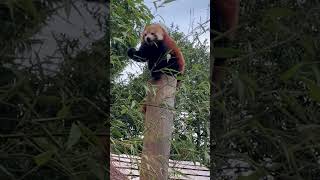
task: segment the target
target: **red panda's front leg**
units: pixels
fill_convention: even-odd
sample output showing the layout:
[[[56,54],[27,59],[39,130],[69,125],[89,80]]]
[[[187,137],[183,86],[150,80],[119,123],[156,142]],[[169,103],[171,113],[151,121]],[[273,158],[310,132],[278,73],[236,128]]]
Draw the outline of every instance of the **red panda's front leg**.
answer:
[[[146,62],[147,60],[145,50],[146,52],[145,44],[142,44],[139,49],[139,50],[134,49],[136,48],[129,48],[127,52],[128,57],[135,61],[140,62]]]

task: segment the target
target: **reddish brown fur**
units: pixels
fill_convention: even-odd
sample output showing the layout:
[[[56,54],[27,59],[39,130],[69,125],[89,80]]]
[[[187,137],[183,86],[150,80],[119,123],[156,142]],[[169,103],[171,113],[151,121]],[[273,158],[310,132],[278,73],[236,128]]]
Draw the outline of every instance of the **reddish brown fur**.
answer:
[[[172,39],[164,28],[159,24],[151,24],[153,25],[146,26],[143,32],[141,38],[143,43],[143,40],[144,42],[143,35],[145,32],[149,32],[153,30],[155,32],[160,32],[163,36],[163,41],[168,47],[168,48],[172,50],[172,54],[173,54],[177,57],[178,61],[179,69],[180,73],[183,74],[185,69],[185,61],[183,55],[173,39]]]
[[[164,33],[164,40],[163,40],[167,46],[171,49],[172,49],[173,52],[176,57],[177,57],[180,70],[179,68],[179,70],[183,75],[185,68],[185,61],[180,49],[177,46],[174,40],[166,33]]]
[[[141,40],[143,43],[144,39],[144,34],[148,32],[160,32],[163,36],[163,40],[164,44],[166,44],[168,48],[172,50],[170,54],[174,55],[177,59],[177,63],[179,66],[179,71],[182,75],[184,73],[185,69],[185,61],[183,55],[175,42],[169,35],[165,29],[159,24],[151,24],[153,25],[146,26],[141,36]],[[143,100],[143,104],[140,110],[144,115],[146,112],[146,107],[145,100]],[[177,82],[177,86],[179,89],[180,85],[180,81]]]

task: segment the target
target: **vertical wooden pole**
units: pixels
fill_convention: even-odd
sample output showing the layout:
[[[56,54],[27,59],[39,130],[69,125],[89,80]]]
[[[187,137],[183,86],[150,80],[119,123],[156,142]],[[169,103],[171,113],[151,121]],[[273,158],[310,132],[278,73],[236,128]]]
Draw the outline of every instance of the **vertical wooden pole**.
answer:
[[[128,180],[128,177],[120,172],[113,164],[110,159],[110,180]]]
[[[144,134],[142,156],[140,171],[140,180],[167,180],[168,178],[169,159],[170,153],[170,146],[173,128],[173,122],[174,114],[173,110],[174,106],[177,80],[174,77],[166,75],[162,75],[161,79],[155,82],[151,80],[151,87],[149,86],[150,91],[148,93],[146,103],[146,111],[144,123]]]

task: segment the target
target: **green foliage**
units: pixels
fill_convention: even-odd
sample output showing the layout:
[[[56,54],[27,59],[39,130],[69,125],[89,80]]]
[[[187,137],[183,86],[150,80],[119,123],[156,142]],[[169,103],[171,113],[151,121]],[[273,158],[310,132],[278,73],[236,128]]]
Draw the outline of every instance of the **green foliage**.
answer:
[[[199,42],[196,36],[193,37],[194,41],[189,40],[186,35],[180,32],[178,28],[172,25],[169,29],[171,36],[175,39],[183,53],[186,61],[186,70],[185,75],[182,79],[183,83],[176,97],[176,116],[174,122],[174,128],[171,155],[170,159],[197,161],[208,165],[209,161],[209,124],[208,120],[209,110],[209,57],[208,46]],[[140,109],[141,103],[146,94],[147,89],[146,87],[149,76],[148,70],[144,69],[143,74],[137,77],[129,77],[127,84],[116,80],[120,74],[116,74],[113,78],[114,82],[111,92],[113,97],[111,112],[112,124],[111,130],[112,144],[112,151],[118,153],[123,153],[127,154],[140,155],[142,149],[143,119]],[[125,38],[122,36],[118,37],[111,37],[120,39]],[[128,59],[125,52],[123,58]],[[137,36],[136,42],[140,41],[138,36]],[[118,61],[122,59],[114,59]]]
[[[197,41],[193,43],[189,40],[183,34],[178,32],[177,28],[171,33],[179,43],[178,43],[184,55],[186,62],[186,68],[185,75],[183,78],[182,86],[176,97],[176,117],[174,123],[175,129],[173,135],[173,139],[172,146],[176,146],[172,151],[172,158],[179,160],[197,161],[202,163],[208,165],[209,161],[208,152],[209,154],[209,99],[210,95],[209,86],[209,57],[208,46]]]
[[[157,1],[153,1],[153,4],[156,10],[159,9],[157,8],[165,7],[165,5],[175,1],[176,0],[155,0]]]
[[[112,10],[111,15],[110,22],[111,34],[110,32],[111,44],[111,66],[112,64],[111,73],[111,79],[114,79],[114,75],[120,73],[126,65],[126,60],[125,62],[128,47],[134,46],[139,42],[139,38],[143,28],[144,28],[145,24],[149,24],[153,17],[148,9],[142,0],[119,0],[115,1],[111,1],[110,9]]]
[[[237,35],[230,48],[239,49],[242,53],[237,55],[230,59],[227,68],[227,77],[224,82],[223,88],[214,96],[212,113],[217,116],[213,116],[213,122],[220,122],[211,132],[219,132],[217,138],[212,141],[216,146],[211,153],[215,164],[214,170],[212,175],[218,179],[231,178],[225,174],[223,169],[229,169],[229,172],[238,170],[239,179],[258,179],[268,175],[280,179],[317,179],[320,175],[319,163],[320,143],[319,135],[320,115],[319,94],[320,90],[319,77],[319,56],[314,52],[319,52],[319,19],[319,3],[314,1],[306,1],[300,4],[295,1],[252,1],[245,3],[241,3],[240,27],[237,31]],[[241,175],[240,171],[247,171],[246,169],[253,170],[251,175]],[[238,160],[242,162],[236,167],[231,163]]]
[[[140,135],[142,134],[141,125],[142,127],[141,121],[142,117],[138,109],[144,95],[140,93],[144,91],[142,84],[141,79],[134,79],[130,78],[129,84],[118,83],[116,80],[125,67],[129,63],[127,53],[128,48],[136,45],[140,40],[140,35],[145,25],[150,23],[152,16],[149,9],[145,5],[143,1],[139,0],[132,0],[130,1],[112,1],[111,6],[112,11],[110,20],[111,26],[111,51],[110,55],[111,61],[111,81],[112,85],[111,90],[112,97],[111,104],[111,119],[112,125],[110,130],[111,132],[111,139],[112,151],[115,153],[120,153],[135,154],[134,152],[140,149],[141,140]]]
[[[52,33],[51,40],[56,41],[57,45],[56,54],[52,56],[40,56],[40,50],[35,47],[44,41],[35,38],[38,32],[42,30],[53,16],[57,14],[63,16],[64,8],[67,14],[79,7],[69,0],[53,1],[15,0],[7,0],[0,3],[0,20],[1,28],[0,38],[1,42],[0,59],[0,118],[1,122],[0,133],[0,149],[1,153],[0,179],[81,179],[106,179],[102,176],[106,171],[101,163],[103,149],[97,135],[107,137],[104,128],[104,123],[109,116],[106,106],[109,102],[108,72],[106,49],[108,44],[104,37],[98,40],[94,40],[89,49],[80,49],[79,42],[81,35],[70,37],[64,34]],[[106,19],[106,15],[97,11],[95,15],[95,20]],[[78,2],[82,5],[86,7],[86,1]]]

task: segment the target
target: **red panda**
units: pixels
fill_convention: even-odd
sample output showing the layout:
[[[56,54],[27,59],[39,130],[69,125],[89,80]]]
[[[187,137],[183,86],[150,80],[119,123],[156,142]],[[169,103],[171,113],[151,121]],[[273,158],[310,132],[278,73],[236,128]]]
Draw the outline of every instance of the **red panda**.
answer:
[[[159,24],[152,24],[146,26],[141,36],[141,45],[138,51],[134,48],[130,48],[127,53],[130,58],[135,61],[140,62],[148,62],[148,69],[150,70],[152,79],[155,80],[159,80],[162,74],[172,75],[173,76],[182,75],[185,70],[185,61],[183,55],[181,51],[176,44],[176,43],[169,35],[165,28]],[[144,104],[141,110],[144,114],[146,111],[146,105]],[[180,80],[177,80],[177,89],[180,85]]]
[[[146,26],[141,36],[141,45],[139,49],[131,48],[128,51],[128,56],[133,60],[139,62],[148,62],[148,69],[150,70],[152,79],[155,80],[159,80],[162,74],[172,75],[174,76],[183,74],[185,69],[185,61],[183,55],[173,39],[169,35],[165,28],[159,24],[152,24]],[[179,79],[178,82],[179,85]]]

